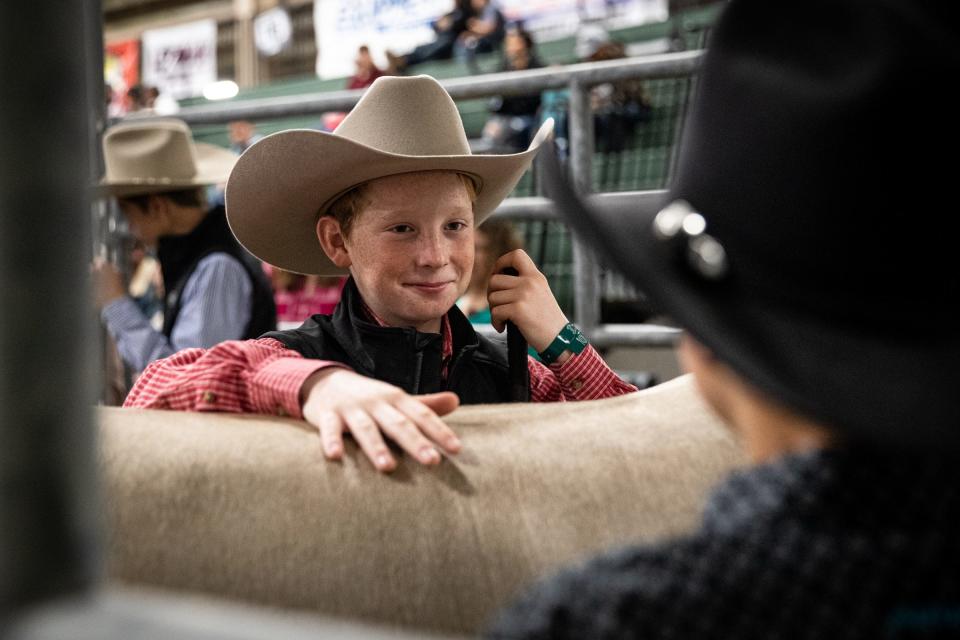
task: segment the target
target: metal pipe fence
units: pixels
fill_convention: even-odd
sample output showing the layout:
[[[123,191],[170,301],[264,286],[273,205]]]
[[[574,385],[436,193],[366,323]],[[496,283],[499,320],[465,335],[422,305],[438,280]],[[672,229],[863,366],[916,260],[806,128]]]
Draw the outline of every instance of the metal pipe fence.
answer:
[[[455,101],[503,95],[517,95],[556,89],[566,89],[569,93],[568,133],[569,137],[568,160],[571,177],[578,191],[586,196],[592,191],[595,137],[589,91],[596,85],[632,79],[643,80],[694,77],[701,64],[703,51],[684,52],[519,71],[504,72],[439,81]],[[573,319],[597,347],[628,346],[669,346],[675,344],[680,332],[674,328],[642,324],[606,325],[601,324],[601,265],[596,255],[575,238],[573,249]],[[183,108],[177,115],[191,125],[222,124],[238,119],[263,120],[316,115],[328,111],[345,111],[351,109],[363,94],[361,90],[265,98],[229,103],[197,105]],[[549,199],[538,197],[514,197],[504,201],[494,215],[505,218],[543,221],[556,220],[555,210]],[[663,190],[650,190],[599,194],[590,198],[602,209],[610,206],[634,208],[640,210],[658,206],[664,195]],[[149,117],[132,114],[130,118]],[[678,147],[674,139],[671,150]],[[676,126],[678,135],[683,126]]]

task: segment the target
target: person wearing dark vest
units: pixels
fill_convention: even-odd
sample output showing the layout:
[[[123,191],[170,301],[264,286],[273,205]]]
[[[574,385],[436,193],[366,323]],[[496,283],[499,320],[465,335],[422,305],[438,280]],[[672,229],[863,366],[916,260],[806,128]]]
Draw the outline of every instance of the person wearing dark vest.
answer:
[[[319,428],[324,454],[333,460],[343,455],[343,434],[349,432],[378,470],[391,471],[397,463],[384,441],[386,436],[422,464],[439,464],[442,451],[455,454],[461,446],[454,433],[438,418],[461,403],[505,403],[514,397],[505,341],[479,336],[455,304],[469,284],[474,258],[474,230],[513,189],[553,127],[548,121],[523,153],[500,156],[472,156],[456,105],[435,79],[422,77],[379,77],[334,133],[291,129],[268,136],[248,149],[232,171],[226,190],[227,216],[237,239],[252,253],[275,267],[304,274],[350,273],[340,303],[331,316],[315,315],[296,330],[269,332],[256,341],[227,342],[205,351],[191,350],[153,364],[142,375],[124,403],[129,407],[258,412],[301,417]],[[488,288],[492,322],[500,332],[510,320],[544,363],[517,351],[531,401],[583,400],[615,396],[637,390],[613,373],[560,309],[544,276],[520,249],[499,258]],[[511,267],[517,275],[501,273]]]
[[[115,196],[133,235],[156,252],[162,276],[164,290],[162,327],[155,327],[125,290],[119,272],[101,260],[94,264],[93,272],[98,308],[123,360],[133,371],[142,371],[151,362],[185,348],[210,347],[224,340],[253,338],[275,328],[276,322],[272,290],[259,262],[239,245],[229,229],[223,206],[208,207],[204,186],[225,181],[237,158],[225,149],[194,142],[186,123],[173,119],[115,125],[105,133],[103,143],[106,175],[96,189],[100,196]]]
[[[954,205],[955,162],[940,151],[960,148],[960,123],[953,105],[922,89],[960,74],[960,11],[955,4],[928,0],[842,0],[800,1],[730,0],[715,28],[702,65],[673,183],[660,211],[596,211],[597,203],[580,203],[552,153],[544,152],[541,177],[566,222],[685,329],[679,352],[703,398],[733,430],[749,462],[715,486],[698,524],[677,538],[608,551],[532,586],[496,618],[487,635],[491,640],[636,639],[908,639],[960,638],[960,421],[958,312],[960,284],[954,249],[960,228]]]

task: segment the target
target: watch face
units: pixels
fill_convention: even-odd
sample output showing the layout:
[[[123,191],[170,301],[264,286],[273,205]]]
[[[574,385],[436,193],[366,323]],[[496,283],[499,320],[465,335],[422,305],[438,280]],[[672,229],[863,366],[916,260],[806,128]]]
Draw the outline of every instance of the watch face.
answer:
[[[553,362],[565,351],[569,351],[574,354],[580,354],[589,343],[586,338],[573,323],[568,323],[560,332],[554,340],[544,351],[539,354],[542,360],[545,364],[549,364]]]
[[[563,341],[569,350],[576,354],[580,353],[588,343],[587,339],[573,323],[569,323],[561,332],[558,339]]]

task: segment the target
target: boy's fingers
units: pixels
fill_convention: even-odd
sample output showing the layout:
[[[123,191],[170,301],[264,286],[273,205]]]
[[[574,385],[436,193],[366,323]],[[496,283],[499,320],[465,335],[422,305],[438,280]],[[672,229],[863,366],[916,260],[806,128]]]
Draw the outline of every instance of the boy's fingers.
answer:
[[[446,391],[436,393],[426,394],[415,396],[416,401],[424,404],[432,410],[437,415],[444,415],[449,413],[456,409],[460,404],[459,396],[452,392]]]
[[[366,411],[359,409],[353,409],[344,412],[342,417],[351,433],[365,454],[379,471],[388,472],[394,469],[396,463],[381,435],[378,427],[371,416]]]
[[[435,406],[439,413],[449,413],[459,404],[459,400],[453,393],[444,393],[440,394],[433,394],[411,398],[406,398],[399,407],[417,424],[419,429],[449,453],[455,453],[459,451],[462,445],[456,434],[430,409],[431,405]]]
[[[516,303],[511,303],[509,304],[499,304],[491,307],[491,323],[498,332],[503,331],[506,321],[513,319],[516,312]]]
[[[506,289],[502,290],[494,291],[488,294],[488,302],[491,307],[514,303],[519,295],[523,295],[515,289]]]
[[[342,436],[343,430],[343,425],[341,419],[335,412],[329,411],[323,411],[317,417],[315,423],[320,432],[322,448],[325,456],[329,459],[341,459],[344,449]]]
[[[384,403],[376,406],[371,412],[383,431],[387,435],[403,449],[422,464],[438,464],[442,458],[431,442],[427,440],[411,419],[390,405]]]
[[[516,269],[520,275],[524,275],[532,269],[536,271],[536,267],[532,260],[526,252],[521,249],[517,249],[501,256],[495,263],[493,270],[497,274],[505,268],[512,267]]]
[[[520,277],[503,274],[496,274],[491,277],[488,286],[488,291],[491,292],[503,290],[509,290],[515,287]]]
[[[510,252],[498,258],[495,262],[493,268],[493,275],[505,275],[500,273],[506,268],[512,266],[512,258]]]

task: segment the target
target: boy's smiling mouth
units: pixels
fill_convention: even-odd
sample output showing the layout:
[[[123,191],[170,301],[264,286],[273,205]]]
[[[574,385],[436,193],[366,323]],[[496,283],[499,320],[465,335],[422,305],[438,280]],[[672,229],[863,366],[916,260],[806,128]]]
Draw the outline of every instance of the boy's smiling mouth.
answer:
[[[450,285],[454,283],[451,281],[441,281],[437,282],[415,282],[403,283],[408,287],[427,293],[435,293],[443,291]]]

